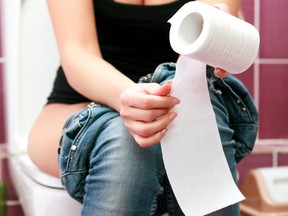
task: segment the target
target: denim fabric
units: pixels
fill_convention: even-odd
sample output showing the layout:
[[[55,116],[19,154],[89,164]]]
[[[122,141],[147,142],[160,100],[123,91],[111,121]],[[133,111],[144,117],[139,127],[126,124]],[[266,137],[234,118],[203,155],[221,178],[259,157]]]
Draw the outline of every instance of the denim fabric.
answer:
[[[162,157],[161,148],[159,144],[144,149],[138,146],[125,127],[122,119],[118,113],[111,109],[102,105],[92,103],[86,108],[69,118],[64,127],[60,145],[58,161],[61,172],[61,180],[67,191],[73,198],[83,203],[82,216],[91,216],[102,215],[106,216],[115,215],[136,216],[160,215],[167,211],[171,215],[179,216],[183,214],[176,200],[166,175]],[[224,151],[232,174],[236,183],[236,163],[252,151],[257,132],[257,111],[250,95],[244,86],[235,78],[231,76],[224,79],[219,79],[215,77],[212,70],[207,70],[207,80],[211,101],[214,109]],[[158,66],[154,73],[141,78],[139,82],[152,82],[163,83],[173,79],[175,71],[175,63],[166,63]],[[235,204],[210,214],[210,216],[239,216],[239,205]]]

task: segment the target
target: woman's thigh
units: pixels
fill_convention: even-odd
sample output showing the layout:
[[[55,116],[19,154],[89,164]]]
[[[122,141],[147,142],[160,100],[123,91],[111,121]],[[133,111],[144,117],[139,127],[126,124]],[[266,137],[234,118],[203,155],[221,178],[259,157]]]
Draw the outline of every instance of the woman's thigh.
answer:
[[[72,114],[86,107],[88,103],[79,103],[77,104],[49,104],[45,106],[36,120],[31,130],[29,135],[28,146],[28,152],[31,159],[34,163],[37,166],[43,171],[47,173],[59,177],[59,169],[57,163],[57,150],[59,145],[59,141],[62,133],[62,129],[65,122]]]
[[[95,104],[90,104],[87,109],[82,110],[73,117],[69,119],[65,125],[65,132],[62,137],[61,148],[59,158],[59,164],[61,171],[61,178],[64,185],[69,194],[77,200],[83,203],[82,215],[154,215],[157,207],[157,198],[163,191],[162,183],[165,171],[162,159],[161,150],[159,144],[149,148],[142,148],[137,144],[124,125],[123,120],[118,113],[107,107]]]

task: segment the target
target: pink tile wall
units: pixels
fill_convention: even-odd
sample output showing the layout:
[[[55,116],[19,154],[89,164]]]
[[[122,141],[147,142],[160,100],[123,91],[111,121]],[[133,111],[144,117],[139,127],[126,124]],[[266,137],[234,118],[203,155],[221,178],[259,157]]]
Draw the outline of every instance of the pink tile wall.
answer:
[[[254,80],[254,75],[253,70],[254,72],[253,64],[248,70],[243,73],[239,74],[236,75],[237,79],[238,78],[244,83],[248,90],[251,94],[253,97],[254,95],[254,84],[253,86]]]
[[[259,108],[260,129],[259,136],[260,139],[287,139],[288,135],[288,125],[287,127],[288,117],[287,113],[288,109],[288,97],[286,89],[287,89],[288,71],[288,64],[260,64],[260,72],[259,83],[260,81],[259,89],[260,93]]]
[[[256,60],[254,65],[245,73],[238,76],[245,84],[253,96],[256,104],[259,110],[259,142],[270,139],[270,144],[278,143],[281,138],[284,143],[288,144],[288,128],[286,125],[288,118],[287,112],[288,108],[288,97],[285,90],[286,81],[288,78],[288,23],[287,25],[288,15],[287,11],[288,5],[288,0],[282,0],[272,1],[270,0],[242,0],[242,5],[243,13],[246,21],[254,25],[259,29],[261,41],[260,44],[259,56]]]
[[[242,11],[241,11],[244,17],[245,21],[250,22],[248,23],[254,24],[254,0],[242,0]]]
[[[2,30],[1,26],[2,22],[2,13],[0,13],[0,57],[4,56],[3,55],[3,49],[2,46],[3,48],[2,44],[3,46],[2,41]],[[0,12],[1,10],[2,0],[0,0]]]
[[[5,128],[4,124],[5,126],[4,117],[4,105],[3,107],[4,103],[3,92],[4,91],[2,83],[3,77],[3,64],[0,63],[0,143],[4,143],[5,141]]]
[[[4,143],[5,142],[5,138],[4,115],[4,104],[3,91],[4,91],[2,82],[3,78],[3,64],[1,63],[3,60],[3,56],[2,39],[2,30],[1,25],[2,21],[1,12],[0,14],[0,143]],[[1,6],[2,0],[0,0],[0,12],[1,10]]]
[[[263,58],[288,58],[288,26],[287,19],[288,21],[288,15],[287,11],[288,7],[288,0],[279,0],[275,1],[267,0],[261,0],[260,7],[260,23],[261,21],[260,29],[262,44],[261,42],[260,57]]]
[[[3,80],[3,63],[4,65],[3,58],[3,54],[2,33],[2,21],[1,19],[2,13],[0,13],[0,143],[5,143],[6,141],[5,132],[5,128],[4,103],[3,105],[4,101],[3,95],[4,97]],[[7,195],[8,201],[17,201],[17,194],[16,194],[11,181],[8,169],[7,168],[7,161],[6,159],[1,161],[2,169],[0,170],[4,173],[2,173],[2,179],[0,179],[0,181],[4,181],[6,183],[7,187]],[[24,216],[24,214],[20,205],[8,205],[6,208],[6,216]],[[1,12],[2,1],[3,0],[0,0],[0,10]]]
[[[288,149],[288,125],[287,127],[288,117],[287,113],[288,107],[287,85],[288,75],[288,15],[287,11],[288,5],[288,0],[279,0],[275,1],[267,0],[242,0],[242,6],[245,19],[259,29],[261,40],[259,54],[253,66],[245,73],[238,76],[246,85],[252,94],[259,111],[259,132],[256,147],[256,149],[267,148],[271,145]],[[240,175],[240,185],[248,172],[253,169],[263,167],[271,167],[273,164],[273,157],[272,153],[275,147],[272,147],[270,152],[268,151],[263,154],[253,154],[244,159],[238,166],[238,170]],[[288,166],[288,154],[287,153],[279,153],[278,166]]]
[[[259,57],[259,102],[260,122],[259,139],[288,139],[288,131],[287,122],[288,118],[287,113],[288,107],[288,103],[286,91],[286,82],[288,75],[288,23],[287,25],[288,15],[287,11],[288,5],[288,0],[282,0],[272,1],[268,0],[261,0],[259,5],[260,7],[260,12],[259,16],[260,24],[261,43]]]

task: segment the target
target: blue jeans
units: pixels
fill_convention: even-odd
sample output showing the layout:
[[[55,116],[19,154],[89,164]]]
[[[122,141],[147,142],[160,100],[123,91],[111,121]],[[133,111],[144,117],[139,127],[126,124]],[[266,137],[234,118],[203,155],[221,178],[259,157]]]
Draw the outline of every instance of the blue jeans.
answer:
[[[157,144],[148,148],[142,148],[136,143],[123,123],[121,116],[113,110],[102,105],[91,103],[88,107],[75,114],[67,120],[61,140],[59,152],[59,165],[61,172],[61,180],[67,191],[73,198],[83,203],[82,216],[108,216],[112,215],[139,216],[161,215],[166,212],[177,216],[184,215],[179,207],[167,178],[161,152],[161,146]],[[245,87],[235,78],[231,76],[224,79],[219,79],[214,76],[212,69],[207,69],[207,82],[213,107],[215,112],[223,148],[231,171],[236,183],[236,163],[252,151],[256,137],[258,127],[257,123],[258,119],[257,112],[251,97]],[[154,73],[141,78],[139,82],[152,82],[163,83],[174,77],[175,63],[166,63],[158,66]],[[239,205],[235,204],[208,215],[211,216],[239,216]]]

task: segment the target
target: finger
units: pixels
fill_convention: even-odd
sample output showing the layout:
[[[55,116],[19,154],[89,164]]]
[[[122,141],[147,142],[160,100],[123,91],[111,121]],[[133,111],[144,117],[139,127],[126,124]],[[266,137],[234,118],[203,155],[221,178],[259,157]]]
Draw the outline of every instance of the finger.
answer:
[[[150,110],[141,109],[133,107],[128,106],[123,109],[123,107],[120,111],[120,115],[125,119],[127,118],[132,119],[136,121],[151,122],[167,113],[170,110],[168,109],[148,109]]]
[[[121,102],[122,105],[127,106],[135,107],[141,109],[152,109],[163,108],[170,109],[180,102],[177,98],[173,97],[144,94],[136,92],[126,92],[122,94],[120,98]]]
[[[168,129],[166,128],[158,132],[152,136],[148,137],[143,137],[136,134],[131,133],[136,142],[140,147],[145,148],[152,146],[160,142],[160,141],[164,136],[166,133]]]
[[[147,123],[140,121],[130,121],[129,119],[125,121],[125,126],[133,133],[138,135],[139,136],[147,138],[159,132],[168,127],[169,124],[175,119],[176,115],[176,113],[172,112],[166,114],[160,118],[152,122],[148,123]]]
[[[215,76],[219,78],[224,78],[230,75],[229,74],[229,73],[224,70],[220,68],[215,68],[214,71]]]
[[[170,95],[170,94],[172,90],[172,82],[168,82],[164,84],[157,89],[154,89],[156,90],[149,92],[153,95],[163,96],[167,96]]]

